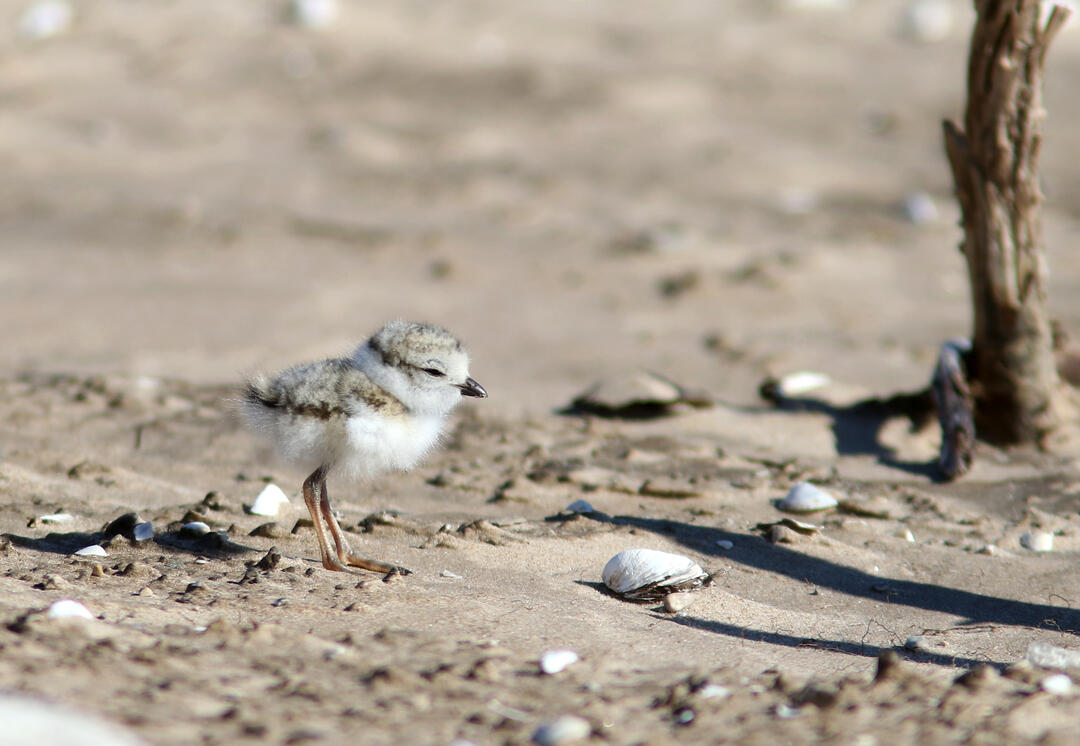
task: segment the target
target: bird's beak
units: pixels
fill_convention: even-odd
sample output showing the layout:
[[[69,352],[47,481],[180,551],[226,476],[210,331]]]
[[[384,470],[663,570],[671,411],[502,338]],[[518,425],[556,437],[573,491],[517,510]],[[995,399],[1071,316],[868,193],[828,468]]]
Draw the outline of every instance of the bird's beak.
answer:
[[[466,396],[478,398],[486,398],[488,395],[485,389],[476,381],[470,377],[466,379],[465,384],[459,384],[458,387],[461,391],[462,396]]]

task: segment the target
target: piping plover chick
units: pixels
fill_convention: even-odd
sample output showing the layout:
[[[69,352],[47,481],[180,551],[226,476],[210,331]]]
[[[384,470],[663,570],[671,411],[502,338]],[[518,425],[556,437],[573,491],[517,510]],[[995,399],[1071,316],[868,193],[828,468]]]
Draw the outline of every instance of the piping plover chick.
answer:
[[[325,481],[331,475],[363,480],[386,472],[409,470],[436,445],[450,412],[463,396],[485,398],[486,390],[468,375],[469,357],[459,341],[445,329],[425,324],[397,321],[388,323],[347,357],[294,366],[272,377],[259,375],[249,380],[243,392],[242,411],[249,427],[272,442],[282,459],[312,471],[303,484],[303,494],[317,533],[323,567],[330,570],[347,571],[347,565],[384,573],[395,571],[408,575],[409,570],[353,554],[333,514]],[[333,547],[326,536],[328,527]]]

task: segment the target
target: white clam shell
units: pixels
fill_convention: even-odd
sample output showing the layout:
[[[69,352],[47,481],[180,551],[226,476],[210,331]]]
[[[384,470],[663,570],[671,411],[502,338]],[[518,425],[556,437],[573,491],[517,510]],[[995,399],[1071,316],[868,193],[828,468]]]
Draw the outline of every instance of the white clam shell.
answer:
[[[277,515],[281,507],[289,504],[289,499],[281,489],[274,484],[268,484],[260,493],[256,498],[254,502],[248,510],[250,514],[262,516],[272,517]]]
[[[204,522],[199,521],[195,521],[184,524],[180,529],[180,533],[190,536],[199,536],[207,534],[211,531],[210,526]]]
[[[539,665],[542,672],[546,674],[551,675],[558,673],[580,660],[578,654],[572,650],[566,649],[556,649],[545,652],[539,659]]]
[[[651,549],[630,549],[618,553],[607,562],[602,573],[602,580],[607,587],[616,593],[633,599],[645,599],[658,598],[676,590],[688,590],[700,587],[708,576],[697,563],[683,556]]]
[[[100,544],[93,544],[80,549],[73,553],[77,556],[96,556],[101,557],[108,556],[106,551]]]
[[[63,599],[55,602],[50,606],[46,614],[47,618],[53,619],[70,618],[74,617],[79,618],[92,619],[94,618],[90,611],[80,602],[70,599]]]
[[[1036,531],[1023,534],[1020,538],[1020,542],[1022,546],[1030,550],[1038,552],[1048,552],[1053,550],[1054,534],[1047,532]]]
[[[837,507],[837,500],[826,492],[807,482],[797,482],[789,491],[786,496],[777,503],[777,507],[781,510],[797,513],[807,513]]]

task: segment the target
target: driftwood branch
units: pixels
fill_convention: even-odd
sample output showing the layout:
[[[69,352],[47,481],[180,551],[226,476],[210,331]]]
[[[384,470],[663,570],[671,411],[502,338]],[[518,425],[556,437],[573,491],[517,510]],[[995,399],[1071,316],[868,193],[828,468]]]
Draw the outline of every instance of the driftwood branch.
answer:
[[[945,147],[961,208],[964,233],[962,248],[968,266],[974,314],[974,329],[968,374],[979,436],[996,443],[1038,443],[1042,445],[1076,421],[1075,401],[1056,370],[1051,326],[1046,307],[1046,269],[1039,211],[1038,159],[1042,138],[1042,77],[1048,46],[1067,18],[1070,11],[1055,6],[1045,24],[1040,23],[1039,0],[976,0],[977,19],[971,42],[968,75],[968,98],[962,129],[950,120],[944,123]]]

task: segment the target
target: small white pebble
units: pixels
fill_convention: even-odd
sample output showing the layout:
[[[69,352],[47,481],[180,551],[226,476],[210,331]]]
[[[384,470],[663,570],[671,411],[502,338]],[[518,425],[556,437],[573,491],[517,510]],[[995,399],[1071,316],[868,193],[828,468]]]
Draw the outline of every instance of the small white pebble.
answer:
[[[902,528],[897,531],[895,535],[899,538],[901,538],[909,542],[915,542],[915,538],[912,532],[907,528]]]
[[[735,544],[731,541],[722,539],[715,542],[716,546],[720,548],[725,550],[729,550],[733,548]]]
[[[77,601],[69,599],[63,599],[53,603],[49,608],[46,614],[47,618],[56,619],[78,617],[76,618],[94,619],[93,615],[84,605]]]
[[[923,636],[919,635],[913,635],[906,638],[904,645],[905,648],[911,650],[919,650],[925,648],[925,640]]]
[[[568,649],[556,649],[545,652],[539,659],[539,665],[542,672],[546,674],[551,675],[558,673],[580,660],[577,653]]]
[[[801,710],[790,706],[785,703],[778,703],[774,709],[774,714],[781,719],[792,719],[798,717],[802,714]]]
[[[260,493],[256,498],[254,502],[248,510],[249,514],[271,517],[276,516],[279,512],[282,506],[289,504],[289,499],[281,489],[274,484],[268,484]]]
[[[445,578],[456,579],[461,579],[461,576],[448,570],[444,570],[440,572],[440,576]]]
[[[74,555],[81,556],[94,556],[103,557],[108,556],[107,552],[101,545],[93,544],[80,549],[73,553]]]
[[[677,592],[666,595],[663,600],[663,606],[665,610],[670,613],[677,613],[687,608],[696,598],[692,593]]]
[[[705,686],[698,692],[698,696],[704,699],[728,698],[731,694],[730,688],[717,684],[710,683]]]
[[[27,7],[19,16],[16,29],[19,36],[30,41],[38,41],[64,33],[70,28],[74,13],[71,5],[63,0],[41,0]]]
[[[56,513],[41,516],[37,519],[42,523],[62,523],[74,520],[74,516],[66,513]]]
[[[783,376],[779,381],[780,394],[785,397],[795,397],[825,386],[832,381],[826,374],[810,371],[800,371]]]

